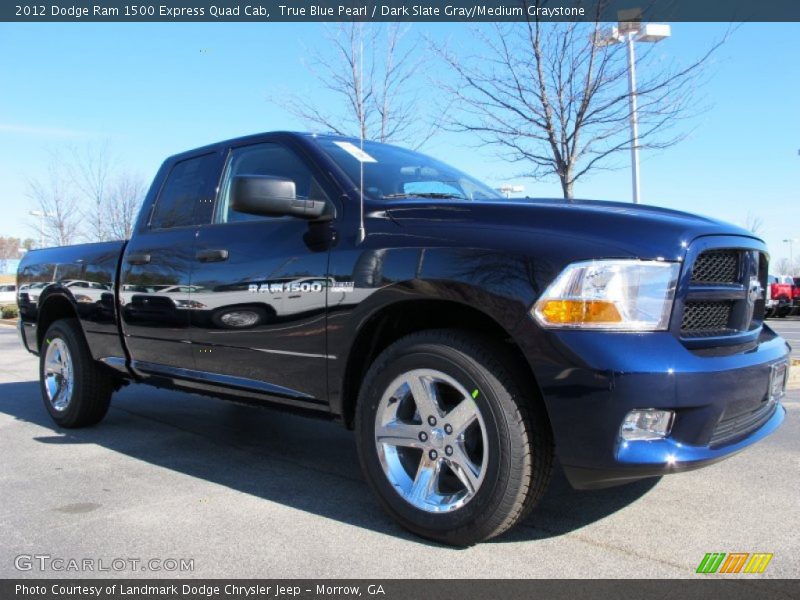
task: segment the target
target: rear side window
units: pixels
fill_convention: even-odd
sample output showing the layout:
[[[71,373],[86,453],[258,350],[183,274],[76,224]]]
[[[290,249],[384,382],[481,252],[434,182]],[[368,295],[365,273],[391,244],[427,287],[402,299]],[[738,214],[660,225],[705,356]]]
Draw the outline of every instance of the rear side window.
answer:
[[[207,154],[176,163],[170,172],[157,200],[150,227],[154,229],[165,229],[203,224],[210,221],[213,205],[212,192],[212,180],[216,174],[216,158],[214,154]]]

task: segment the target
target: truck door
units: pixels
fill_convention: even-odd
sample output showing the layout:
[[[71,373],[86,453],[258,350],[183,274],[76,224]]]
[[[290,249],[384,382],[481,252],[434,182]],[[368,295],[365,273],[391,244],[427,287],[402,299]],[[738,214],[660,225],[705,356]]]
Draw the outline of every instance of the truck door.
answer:
[[[191,312],[191,333],[198,370],[208,372],[210,380],[241,389],[267,393],[285,401],[326,402],[326,345],[325,332],[328,256],[329,246],[318,241],[333,226],[329,223],[314,223],[294,217],[266,217],[238,213],[230,207],[231,180],[237,175],[267,175],[290,179],[295,182],[298,197],[330,200],[330,195],[321,186],[313,166],[291,148],[272,142],[232,147],[229,153],[219,190],[213,223],[199,227],[194,269],[192,299],[196,306]]]
[[[198,224],[210,221],[216,184],[220,167],[220,156],[216,153],[208,153],[176,162],[169,171],[161,187],[149,217],[140,222],[123,255],[120,282],[120,296],[122,328],[135,368],[149,372],[162,372],[165,367],[194,369],[194,361],[189,342],[191,271],[195,261],[195,247]]]

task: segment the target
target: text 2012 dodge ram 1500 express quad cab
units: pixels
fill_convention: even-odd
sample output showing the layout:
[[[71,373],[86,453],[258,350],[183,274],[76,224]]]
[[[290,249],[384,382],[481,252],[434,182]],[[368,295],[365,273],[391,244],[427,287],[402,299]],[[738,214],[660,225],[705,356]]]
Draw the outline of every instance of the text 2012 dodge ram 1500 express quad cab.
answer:
[[[783,421],[788,345],[763,322],[768,257],[764,243],[749,232],[721,222],[660,208],[591,201],[507,200],[482,183],[437,160],[397,147],[327,136],[275,132],[218,143],[166,159],[150,189],[130,240],[28,252],[18,269],[20,332],[26,348],[39,355],[43,404],[60,427],[97,424],[106,413],[112,392],[127,382],[149,383],[257,404],[277,404],[330,417],[354,428],[363,472],[386,511],[418,535],[460,546],[496,536],[522,519],[546,490],[555,455],[576,488],[601,487],[703,466],[733,454],[773,432]]]

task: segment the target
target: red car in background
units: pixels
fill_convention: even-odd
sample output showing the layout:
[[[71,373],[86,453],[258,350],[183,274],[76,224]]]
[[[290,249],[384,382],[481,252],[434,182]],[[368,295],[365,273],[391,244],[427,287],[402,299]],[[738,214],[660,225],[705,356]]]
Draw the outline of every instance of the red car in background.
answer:
[[[793,280],[794,285],[793,288],[792,302],[793,306],[792,314],[796,315],[800,313],[800,277],[795,277]]]
[[[791,276],[785,275],[768,275],[767,306],[767,316],[772,316],[782,318],[787,316],[792,313],[794,309],[794,305],[800,303],[800,289],[796,286],[796,282]]]

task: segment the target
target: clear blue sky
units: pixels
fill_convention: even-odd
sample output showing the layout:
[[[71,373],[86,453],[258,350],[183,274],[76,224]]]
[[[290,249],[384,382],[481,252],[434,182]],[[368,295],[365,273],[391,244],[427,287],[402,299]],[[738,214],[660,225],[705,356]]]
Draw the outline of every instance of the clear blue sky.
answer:
[[[42,175],[47,161],[47,149],[108,139],[124,164],[149,179],[164,156],[223,138],[272,129],[303,129],[303,124],[266,100],[269,93],[287,86],[311,86],[311,77],[300,64],[304,48],[320,43],[322,24],[7,24],[0,25],[0,181],[2,208],[0,235],[36,236],[25,193],[27,178]],[[688,139],[668,151],[642,156],[642,191],[645,202],[706,214],[741,224],[750,210],[765,220],[763,233],[775,261],[789,254],[783,238],[800,238],[800,36],[800,24],[747,24],[740,27],[715,58],[704,96],[711,108],[689,124],[694,130]],[[525,193],[532,196],[560,196],[557,182],[520,181],[511,177],[518,169],[469,148],[469,138],[447,134],[432,141],[425,150],[494,185],[510,180],[525,184]],[[726,24],[673,24],[673,37],[657,47],[667,57],[691,61],[728,29]],[[625,169],[600,173],[576,185],[577,197],[630,200],[630,173]],[[469,42],[469,26],[457,24],[417,24],[417,31],[460,44]]]

